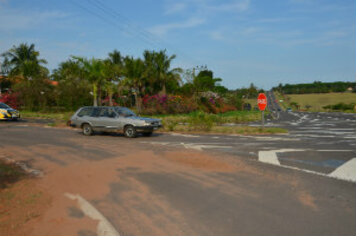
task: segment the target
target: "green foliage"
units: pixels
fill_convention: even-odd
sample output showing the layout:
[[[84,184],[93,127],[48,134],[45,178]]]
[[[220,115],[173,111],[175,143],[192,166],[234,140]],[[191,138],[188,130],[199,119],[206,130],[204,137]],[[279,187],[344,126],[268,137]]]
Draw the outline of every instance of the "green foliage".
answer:
[[[222,81],[222,79],[218,78],[213,78],[213,72],[209,70],[201,70],[195,78],[194,76],[193,83],[194,87],[197,92],[214,91],[217,85],[217,83]]]
[[[213,117],[210,115],[206,113],[199,111],[191,114],[188,121],[190,130],[197,130],[210,131],[214,124]]]
[[[144,108],[150,112],[167,113],[176,113],[189,112],[199,109],[213,113],[223,112],[233,110],[237,107],[241,109],[242,103],[237,94],[229,98],[230,93],[228,89],[218,83],[223,79],[214,77],[214,73],[205,66],[185,71],[179,68],[172,68],[171,65],[176,56],[167,54],[167,50],[155,51],[144,51],[142,58],[134,58],[129,56],[123,57],[119,51],[115,50],[109,53],[106,59],[76,57],[74,56],[60,64],[49,77],[49,71],[43,66],[47,61],[39,58],[40,54],[35,48],[34,44],[20,44],[2,54],[1,72],[9,76],[9,81],[1,80],[1,87],[10,87],[18,93],[18,97],[24,106],[23,109],[38,111],[50,110],[65,111],[75,110],[82,106],[93,104],[98,105],[109,105],[120,104],[126,106],[137,105],[137,111],[142,112],[142,100],[147,96],[157,94],[169,97],[177,97],[182,94],[181,99],[173,100],[165,104],[154,104]],[[206,93],[214,92],[214,97],[201,98]],[[186,79],[186,83],[182,83],[182,77]],[[195,69],[200,72],[195,75]]]
[[[163,122],[163,126],[167,129],[169,130],[167,131],[174,131],[176,127],[178,124],[178,120],[174,118],[168,118],[166,119],[165,119],[161,122]]]
[[[58,86],[55,87],[54,93],[56,100],[56,106],[62,107],[68,110],[75,110],[82,106],[87,105],[91,103],[92,97],[90,94],[91,88],[89,81],[85,79],[84,72],[81,67],[78,61],[72,60],[70,59],[60,64],[58,69],[54,70],[52,77],[55,81],[58,81]]]
[[[347,91],[348,88],[352,88],[354,92],[355,90],[356,92],[356,83],[354,82],[339,82],[325,83],[318,81],[313,82],[315,83],[301,84],[285,84],[284,87],[281,83],[278,87],[273,88],[273,89],[283,93],[286,94],[300,94],[319,93],[343,92]]]
[[[247,99],[251,99],[251,98],[255,99],[255,98],[257,99],[259,93],[263,92],[263,90],[258,90],[256,86],[252,83],[251,83],[249,88],[243,88],[235,90],[235,92],[241,97],[239,98]]]
[[[323,108],[327,110],[342,111],[354,110],[354,108],[356,105],[356,103],[344,104],[346,103],[339,103],[337,104],[324,106]]]

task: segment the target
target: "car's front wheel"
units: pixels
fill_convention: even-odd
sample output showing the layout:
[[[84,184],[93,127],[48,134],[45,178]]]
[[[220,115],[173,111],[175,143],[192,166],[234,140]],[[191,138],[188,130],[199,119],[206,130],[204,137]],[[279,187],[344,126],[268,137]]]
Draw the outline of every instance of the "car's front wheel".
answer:
[[[131,138],[135,138],[137,135],[137,133],[135,127],[134,127],[131,125],[127,126],[126,126],[124,130],[124,133],[125,137]]]
[[[93,134],[93,130],[91,126],[88,124],[84,124],[82,127],[83,133],[84,135],[89,136]]]

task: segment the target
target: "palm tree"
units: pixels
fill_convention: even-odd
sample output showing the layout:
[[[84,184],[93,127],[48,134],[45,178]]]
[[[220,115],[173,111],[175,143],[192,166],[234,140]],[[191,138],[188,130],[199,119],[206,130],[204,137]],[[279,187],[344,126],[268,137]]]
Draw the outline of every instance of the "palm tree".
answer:
[[[115,91],[118,87],[121,78],[122,68],[119,64],[115,64],[110,60],[109,59],[104,61],[103,66],[103,77],[104,75],[103,86],[104,90],[107,92],[109,99],[109,105],[113,107],[113,103],[112,99]]]
[[[14,46],[8,51],[1,55],[7,60],[7,65],[10,68],[9,73],[9,77],[18,77],[28,79],[32,77],[42,76],[48,74],[48,70],[40,64],[46,64],[47,62],[46,60],[38,58],[40,54],[39,52],[35,50],[35,44],[28,45],[25,43],[21,43],[18,47]]]
[[[89,60],[85,58],[79,57],[73,57],[73,59],[77,61],[81,67],[85,76],[85,77],[91,84],[93,89],[92,94],[93,92],[93,105],[96,106],[98,105],[98,88],[100,91],[100,87],[104,78],[104,62],[101,60],[93,58]],[[99,98],[101,98],[100,94],[99,93]]]
[[[179,73],[181,73],[183,69],[177,68],[171,69],[171,63],[176,57],[176,55],[169,56],[166,54],[166,50],[162,50],[158,52],[152,51],[147,51],[147,49],[144,53],[144,57],[146,66],[146,73],[148,77],[151,84],[154,82],[159,85],[162,94],[166,95],[167,91],[166,87],[169,82],[180,82],[181,80]]]
[[[123,65],[123,57],[122,57],[120,52],[119,51],[115,49],[113,52],[109,53],[109,57],[108,59],[111,63],[121,66]]]
[[[139,58],[135,59],[132,57],[126,57],[124,60],[125,65],[124,68],[124,73],[125,77],[124,84],[129,86],[130,88],[134,90],[135,100],[136,98],[136,104],[138,112],[142,111],[141,110],[141,97],[143,94],[145,87],[146,83],[145,70],[146,70],[144,62]]]

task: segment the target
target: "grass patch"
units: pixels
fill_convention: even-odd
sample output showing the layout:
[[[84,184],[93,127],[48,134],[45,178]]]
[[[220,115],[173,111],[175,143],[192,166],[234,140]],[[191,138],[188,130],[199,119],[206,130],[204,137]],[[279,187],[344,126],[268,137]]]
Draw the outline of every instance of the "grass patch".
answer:
[[[251,105],[251,109],[255,108],[253,107],[258,107],[257,101],[257,97],[253,99],[244,99],[244,103],[249,103]]]
[[[202,133],[219,134],[234,134],[245,135],[266,134],[275,134],[288,133],[288,130],[280,128],[270,127],[262,129],[261,127],[238,126],[213,126],[208,130],[200,129],[193,129],[188,125],[179,125],[175,126],[174,131],[178,132],[191,133],[199,133],[204,132]],[[171,131],[173,130],[168,130],[165,126],[164,128],[165,131]]]
[[[202,117],[206,120],[211,120],[216,125],[230,123],[235,123],[239,124],[244,123],[257,121],[261,120],[261,113],[258,111],[232,111],[224,113],[216,114],[210,114],[199,112],[194,112],[187,114],[160,115],[155,115],[150,117],[157,118],[162,120],[164,124],[175,127],[178,124],[187,124],[193,122],[196,117]]]
[[[0,189],[5,188],[6,188],[8,184],[13,183],[17,181],[23,177],[25,175],[21,168],[13,164],[8,164],[1,160],[0,161]]]
[[[324,94],[293,94],[285,95],[286,99],[288,100],[289,104],[293,102],[297,103],[300,107],[301,110],[307,110],[315,112],[318,111],[327,111],[327,110],[323,108],[329,105],[332,105],[340,103],[348,104],[356,102],[356,93],[328,93]]]
[[[36,112],[24,110],[22,111],[21,112],[21,117],[24,118],[31,118],[48,119],[52,119],[56,120],[65,121],[69,120],[71,116],[72,116],[74,112]]]

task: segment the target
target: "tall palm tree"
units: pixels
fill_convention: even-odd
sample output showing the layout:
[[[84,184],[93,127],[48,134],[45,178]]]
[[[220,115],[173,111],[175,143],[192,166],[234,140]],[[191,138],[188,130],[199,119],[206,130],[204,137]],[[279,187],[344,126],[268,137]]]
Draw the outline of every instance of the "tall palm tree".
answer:
[[[120,83],[122,72],[122,67],[118,64],[113,63],[112,60],[107,59],[103,63],[103,77],[104,75],[103,86],[104,90],[107,92],[109,99],[109,105],[112,107],[113,103],[112,99],[115,91]]]
[[[181,73],[183,69],[177,68],[171,69],[171,63],[176,57],[176,55],[167,56],[166,50],[162,50],[158,52],[152,51],[147,51],[147,49],[144,53],[145,64],[147,65],[146,72],[152,84],[152,81],[159,85],[162,94],[166,95],[167,91],[166,90],[167,84],[171,81],[180,82],[181,80],[179,73]]]
[[[25,43],[21,43],[18,47],[14,46],[6,52],[1,55],[6,58],[7,58],[8,62],[7,63],[10,69],[9,73],[9,77],[18,77],[28,79],[32,77],[36,77],[42,75],[42,76],[48,74],[48,70],[41,64],[46,64],[47,62],[46,60],[38,58],[40,54],[39,52],[35,50],[35,44],[28,45]]]
[[[142,97],[145,87],[146,83],[145,70],[146,70],[144,62],[139,58],[135,59],[132,57],[126,57],[124,60],[125,65],[124,67],[124,71],[125,79],[124,84],[128,86],[132,89],[134,90],[135,100],[136,98],[136,104],[138,112],[142,111],[141,110]]]
[[[115,49],[114,51],[108,54],[109,58],[108,56],[108,60],[112,61],[111,62],[111,63],[122,66],[123,64],[123,57],[122,57],[120,52],[119,51]]]
[[[77,61],[80,65],[82,69],[86,79],[91,83],[93,89],[92,94],[93,92],[93,105],[96,106],[98,105],[98,89],[100,89],[101,84],[104,78],[104,62],[101,60],[93,58],[92,59],[88,59],[81,57],[73,57],[73,59]],[[99,97],[100,99],[100,95],[99,93]]]

